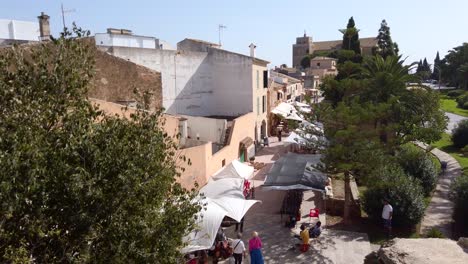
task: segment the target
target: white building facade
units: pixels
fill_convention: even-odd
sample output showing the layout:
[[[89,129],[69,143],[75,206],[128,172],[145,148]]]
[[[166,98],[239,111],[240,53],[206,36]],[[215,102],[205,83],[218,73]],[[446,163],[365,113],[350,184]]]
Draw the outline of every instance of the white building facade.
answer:
[[[167,113],[197,116],[215,116],[236,117],[253,111],[256,116],[256,120],[251,129],[255,129],[255,140],[259,141],[262,136],[266,136],[267,120],[267,82],[263,80],[267,73],[267,66],[268,62],[257,58],[220,49],[213,44],[212,48],[205,41],[189,40],[194,43],[187,43],[187,38],[182,45],[177,45],[184,49],[174,50],[120,47],[114,46],[108,47],[102,46],[108,53],[146,67],[161,73],[162,83],[162,96],[163,106]]]

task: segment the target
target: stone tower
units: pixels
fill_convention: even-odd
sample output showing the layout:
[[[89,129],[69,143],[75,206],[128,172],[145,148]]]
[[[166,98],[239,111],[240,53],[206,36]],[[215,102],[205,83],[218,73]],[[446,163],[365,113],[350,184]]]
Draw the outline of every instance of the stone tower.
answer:
[[[301,68],[301,61],[306,55],[314,53],[313,52],[313,50],[312,37],[307,36],[305,32],[304,31],[304,35],[305,36],[296,38],[296,44],[293,44],[293,59],[292,63],[293,67],[297,68]]]

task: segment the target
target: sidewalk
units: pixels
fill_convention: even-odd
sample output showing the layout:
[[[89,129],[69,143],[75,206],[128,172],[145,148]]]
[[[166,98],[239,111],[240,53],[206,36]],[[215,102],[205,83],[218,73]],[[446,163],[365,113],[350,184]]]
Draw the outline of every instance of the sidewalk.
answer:
[[[454,207],[454,203],[450,200],[449,195],[451,185],[455,178],[460,176],[462,172],[460,164],[450,155],[434,147],[431,152],[433,154],[442,162],[443,161],[447,162],[447,168],[444,174],[440,175],[434,192],[430,202],[425,211],[424,217],[422,221],[420,233],[425,234],[433,228],[437,228],[448,238],[452,238],[452,218]],[[418,144],[421,148],[425,149],[426,146],[422,144]]]

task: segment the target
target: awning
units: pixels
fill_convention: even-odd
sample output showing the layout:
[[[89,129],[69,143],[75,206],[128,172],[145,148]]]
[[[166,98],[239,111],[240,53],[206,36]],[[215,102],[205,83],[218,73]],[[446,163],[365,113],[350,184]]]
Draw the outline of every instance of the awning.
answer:
[[[297,111],[294,106],[288,103],[281,103],[270,112],[274,114],[280,115],[286,119],[299,121],[303,121],[303,118],[299,116]]]
[[[248,147],[253,144],[253,139],[249,137],[246,137],[240,141],[240,145],[242,145],[246,147]]]
[[[197,228],[183,239],[188,245],[181,250],[184,253],[200,250],[209,249],[213,244],[218,230],[221,225],[223,219],[227,216],[239,222],[254,204],[261,201],[255,200],[246,200],[243,193],[244,179],[251,177],[251,167],[235,161],[216,174],[199,192],[201,194],[198,199],[202,204],[206,204],[206,209],[198,213],[197,222]]]
[[[263,186],[268,187],[271,189],[287,190],[294,189],[312,189],[324,191],[327,180],[327,175],[313,167],[320,163],[321,154],[313,155],[298,154],[292,153],[288,153],[274,163],[272,167],[268,173]]]
[[[301,136],[298,134],[294,132],[291,132],[289,136],[284,140],[283,141],[284,144],[289,144],[308,145],[306,144],[310,141],[317,141],[318,139],[318,137],[314,135],[308,134]]]
[[[235,160],[233,162],[228,165],[217,172],[216,172],[214,176],[212,176],[212,179],[216,180],[226,178],[232,178],[249,179],[253,176],[254,172],[254,168],[253,167],[240,162],[241,161]]]

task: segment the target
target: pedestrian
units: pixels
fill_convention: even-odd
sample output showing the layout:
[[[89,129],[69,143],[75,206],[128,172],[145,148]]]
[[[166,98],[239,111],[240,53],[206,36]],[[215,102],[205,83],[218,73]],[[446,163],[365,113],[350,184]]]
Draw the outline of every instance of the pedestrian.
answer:
[[[305,224],[301,224],[300,228],[301,230],[300,235],[301,241],[302,239],[302,244],[300,250],[301,248],[301,252],[305,252],[308,251],[309,247],[309,230],[306,229]]]
[[[382,216],[384,228],[387,232],[387,237],[389,238],[391,237],[392,223],[391,223],[393,215],[393,208],[390,204],[388,200],[389,199],[384,199],[383,203],[384,203],[383,209],[382,212]]]
[[[266,135],[264,138],[264,146],[268,146],[269,148],[269,139]]]
[[[264,264],[264,262],[261,250],[262,246],[261,240],[259,237],[257,232],[253,232],[252,237],[249,241],[249,248],[251,264]]]
[[[245,245],[241,238],[242,238],[242,233],[237,233],[237,239],[233,239],[231,242],[231,244],[233,247],[233,255],[235,262],[235,264],[241,264],[243,259],[246,255],[246,250]]]
[[[320,236],[321,232],[321,221],[318,221],[315,225],[314,227],[309,230],[309,236],[312,238],[316,238]]]
[[[240,222],[241,223],[237,222],[236,224],[235,231],[237,232],[239,228],[239,224],[240,226],[240,233],[244,232],[243,231],[244,219],[246,217],[243,217]]]

